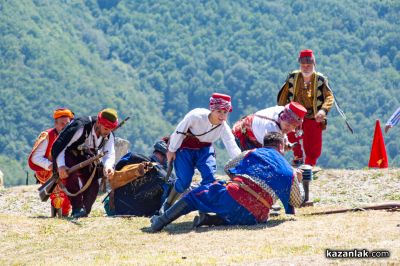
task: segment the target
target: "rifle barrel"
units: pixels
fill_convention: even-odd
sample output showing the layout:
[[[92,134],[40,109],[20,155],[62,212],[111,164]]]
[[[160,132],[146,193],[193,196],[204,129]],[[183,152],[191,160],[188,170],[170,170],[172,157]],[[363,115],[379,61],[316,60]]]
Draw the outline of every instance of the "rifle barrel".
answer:
[[[106,150],[105,152],[101,152],[97,155],[90,158],[78,164],[73,166],[67,170],[67,173],[70,174],[85,167],[89,165],[95,161],[103,157],[107,152]]]

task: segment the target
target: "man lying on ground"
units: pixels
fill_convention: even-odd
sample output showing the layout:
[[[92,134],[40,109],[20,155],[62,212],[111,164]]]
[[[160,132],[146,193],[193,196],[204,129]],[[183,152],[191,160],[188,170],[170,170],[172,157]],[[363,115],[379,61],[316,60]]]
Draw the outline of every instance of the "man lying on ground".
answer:
[[[226,183],[219,181],[201,186],[191,191],[179,200],[161,216],[152,216],[151,221],[151,228],[153,232],[160,231],[167,225],[181,216],[196,210],[202,213],[216,213],[217,216],[205,215],[195,222],[195,226],[199,225],[252,225],[266,222],[269,216],[269,212],[272,205],[279,198],[282,202],[287,214],[294,214],[294,207],[300,207],[304,199],[300,187],[301,175],[296,175],[293,169],[283,156],[284,146],[284,136],[280,133],[274,132],[266,135],[264,139],[264,147],[244,152],[232,160],[225,166],[225,170],[231,179]]]

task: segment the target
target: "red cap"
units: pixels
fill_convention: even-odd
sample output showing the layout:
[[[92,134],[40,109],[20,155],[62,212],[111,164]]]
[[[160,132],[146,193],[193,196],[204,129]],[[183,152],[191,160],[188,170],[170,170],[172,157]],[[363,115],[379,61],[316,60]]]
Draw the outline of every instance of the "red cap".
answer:
[[[229,95],[218,93],[213,93],[210,99],[210,110],[223,110],[227,111],[232,112],[231,98]]]
[[[295,113],[300,119],[303,119],[306,113],[307,113],[307,109],[304,106],[297,102],[290,102],[288,105],[289,109]]]
[[[315,64],[315,58],[313,54],[313,51],[309,49],[307,49],[300,51],[300,52],[298,60],[300,64]]]
[[[314,57],[313,52],[312,50],[308,49],[300,51],[299,58],[308,57]]]

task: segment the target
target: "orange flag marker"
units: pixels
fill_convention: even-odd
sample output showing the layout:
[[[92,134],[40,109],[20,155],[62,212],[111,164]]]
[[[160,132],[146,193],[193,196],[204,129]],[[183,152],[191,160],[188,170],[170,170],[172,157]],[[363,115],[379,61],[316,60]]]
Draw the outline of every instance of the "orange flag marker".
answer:
[[[376,120],[376,124],[375,129],[370,156],[368,167],[373,168],[388,168],[388,159],[384,142],[384,140],[379,120]]]

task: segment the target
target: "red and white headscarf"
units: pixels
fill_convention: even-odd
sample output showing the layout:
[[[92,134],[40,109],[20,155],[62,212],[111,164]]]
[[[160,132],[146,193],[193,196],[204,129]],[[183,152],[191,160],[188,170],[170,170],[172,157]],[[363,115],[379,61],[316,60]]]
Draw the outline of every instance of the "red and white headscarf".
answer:
[[[211,97],[210,98],[210,104],[209,102],[210,109],[211,111],[216,110],[223,110],[228,112],[232,112],[231,98],[229,95],[218,93],[213,93]]]

